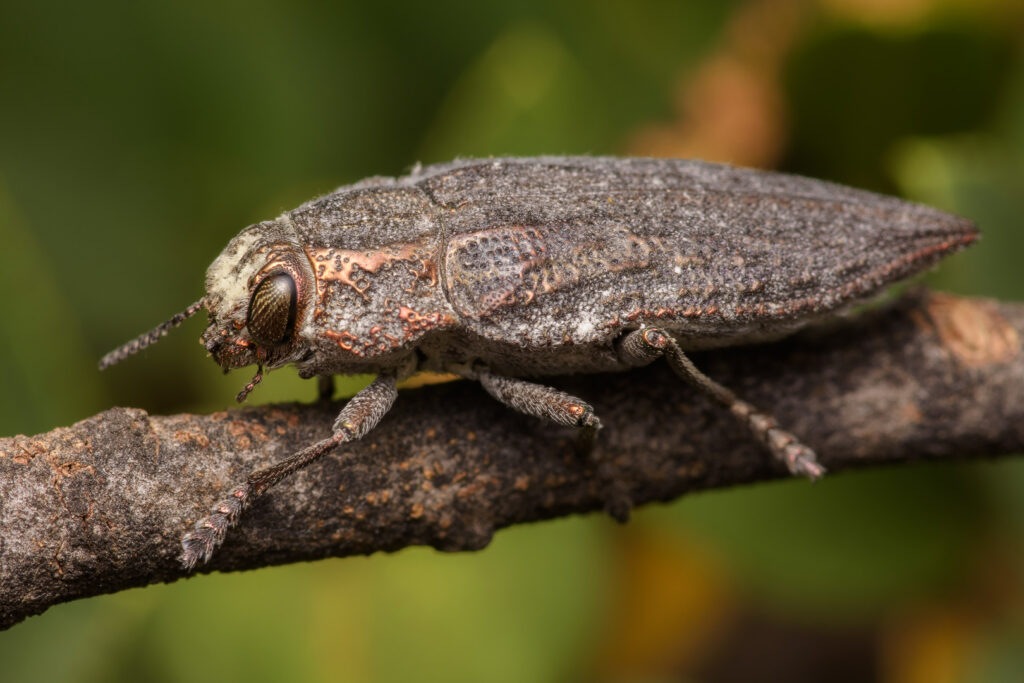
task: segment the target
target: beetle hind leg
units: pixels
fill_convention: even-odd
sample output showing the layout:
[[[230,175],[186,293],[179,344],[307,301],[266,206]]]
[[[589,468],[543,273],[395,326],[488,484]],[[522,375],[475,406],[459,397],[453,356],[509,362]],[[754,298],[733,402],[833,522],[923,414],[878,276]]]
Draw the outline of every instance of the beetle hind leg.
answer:
[[[663,355],[678,376],[702,393],[728,408],[730,412],[744,423],[757,439],[766,445],[776,458],[783,462],[792,474],[806,476],[813,480],[820,478],[825,472],[825,468],[819,463],[814,452],[791,433],[780,428],[774,418],[739,398],[731,391],[702,373],[685,354],[671,335],[661,328],[647,327],[627,334],[620,342],[618,348],[620,358],[626,363],[633,366],[645,365]]]

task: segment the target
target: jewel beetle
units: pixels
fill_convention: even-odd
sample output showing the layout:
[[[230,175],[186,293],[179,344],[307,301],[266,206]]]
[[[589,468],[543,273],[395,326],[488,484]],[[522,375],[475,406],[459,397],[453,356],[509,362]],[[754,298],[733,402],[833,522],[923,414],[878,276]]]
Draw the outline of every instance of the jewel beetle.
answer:
[[[325,394],[335,374],[373,373],[377,378],[344,405],[329,436],[266,469],[253,472],[184,537],[181,560],[187,568],[209,559],[244,508],[273,485],[343,443],[357,439],[375,427],[397,398],[396,382],[421,370],[453,373],[479,382],[492,397],[516,410],[561,425],[578,427],[582,444],[592,443],[602,423],[588,403],[537,381],[545,375],[621,371],[663,359],[680,378],[727,409],[793,473],[818,478],[824,471],[813,451],[763,412],[701,372],[686,354],[692,350],[771,341],[874,296],[891,283],[918,272],[976,240],[979,232],[972,221],[907,201],[809,178],[690,160],[582,157],[472,159],[421,167],[400,178],[375,177],[344,187],[240,232],[208,268],[205,295],[179,315],[102,358],[101,370],[146,347],[202,308],[210,317],[201,342],[224,370],[256,365],[257,373],[238,396],[240,402],[261,381],[264,370],[294,364],[303,378],[319,377]]]

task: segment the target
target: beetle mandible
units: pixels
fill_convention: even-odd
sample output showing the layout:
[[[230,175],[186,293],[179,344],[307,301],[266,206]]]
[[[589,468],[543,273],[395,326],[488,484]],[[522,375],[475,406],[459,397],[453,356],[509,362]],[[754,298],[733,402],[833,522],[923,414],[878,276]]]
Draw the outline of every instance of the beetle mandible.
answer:
[[[888,284],[919,271],[977,239],[973,222],[925,206],[817,180],[697,161],[584,157],[540,157],[459,161],[417,168],[402,178],[372,178],[338,190],[240,232],[207,270],[206,295],[179,315],[102,358],[101,370],[144,348],[204,307],[210,318],[200,341],[225,370],[256,364],[258,372],[237,397],[241,402],[262,378],[263,370],[294,364],[303,378],[320,377],[326,394],[334,374],[375,373],[376,379],[345,404],[334,424],[332,435],[247,478],[184,536],[181,560],[187,568],[209,559],[244,508],[273,485],[343,443],[357,439],[375,427],[397,398],[396,382],[420,370],[449,372],[479,381],[494,398],[523,413],[579,429],[582,442],[591,444],[602,423],[586,401],[527,379],[545,375],[626,370],[665,357],[673,371],[694,388],[726,407],[793,473],[817,478],[825,471],[812,451],[770,417],[696,369],[684,351],[772,340],[872,296]]]

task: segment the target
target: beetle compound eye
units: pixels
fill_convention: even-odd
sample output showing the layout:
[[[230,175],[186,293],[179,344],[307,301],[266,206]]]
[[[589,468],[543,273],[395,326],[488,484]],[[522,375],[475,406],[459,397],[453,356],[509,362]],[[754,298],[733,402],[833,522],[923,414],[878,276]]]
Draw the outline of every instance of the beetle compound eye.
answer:
[[[297,292],[295,283],[292,277],[284,272],[266,277],[257,287],[251,296],[247,317],[247,327],[254,340],[260,345],[278,345],[286,342],[294,330],[297,308]]]

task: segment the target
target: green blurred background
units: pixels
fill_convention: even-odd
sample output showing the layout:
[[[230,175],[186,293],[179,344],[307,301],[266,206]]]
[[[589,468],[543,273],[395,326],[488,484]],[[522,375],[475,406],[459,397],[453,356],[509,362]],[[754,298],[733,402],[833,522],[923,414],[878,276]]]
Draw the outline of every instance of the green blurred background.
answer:
[[[458,156],[582,153],[695,157],[793,171],[917,199],[977,219],[984,240],[927,277],[933,286],[966,294],[1023,299],[1021,217],[1024,201],[1024,6],[1010,0],[805,0],[467,3],[463,2],[63,2],[0,0],[0,425],[0,435],[45,431],[119,404],[161,413],[223,410],[247,377],[223,376],[195,342],[205,323],[199,316],[142,356],[100,375],[98,356],[199,298],[206,266],[238,230],[346,182]],[[0,681],[350,680],[355,681],[1024,681],[1024,462],[1007,461],[906,467],[703,494],[638,512],[624,528],[595,515],[505,530],[479,554],[444,555],[428,549],[199,578],[61,605],[0,635]],[[285,369],[270,376],[251,401],[312,400],[316,389]]]

